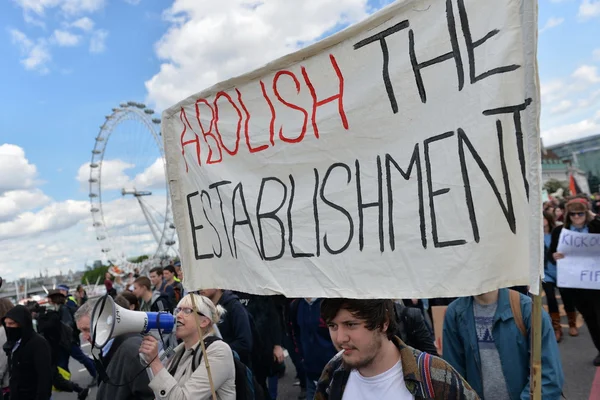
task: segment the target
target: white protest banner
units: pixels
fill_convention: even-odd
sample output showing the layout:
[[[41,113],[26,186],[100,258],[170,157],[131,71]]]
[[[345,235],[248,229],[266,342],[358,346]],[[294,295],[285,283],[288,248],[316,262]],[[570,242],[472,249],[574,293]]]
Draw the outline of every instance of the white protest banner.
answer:
[[[568,288],[600,289],[600,234],[593,234],[574,232],[567,229],[562,229],[557,248],[557,252],[564,254],[565,258],[557,261],[558,286]]]
[[[284,294],[290,297],[416,298],[467,295],[519,284],[530,284],[536,294],[541,270],[539,95],[536,64],[537,6],[534,0],[399,1],[341,32],[247,74],[215,85],[164,111],[162,126],[174,214],[187,289],[224,288],[259,294]]]

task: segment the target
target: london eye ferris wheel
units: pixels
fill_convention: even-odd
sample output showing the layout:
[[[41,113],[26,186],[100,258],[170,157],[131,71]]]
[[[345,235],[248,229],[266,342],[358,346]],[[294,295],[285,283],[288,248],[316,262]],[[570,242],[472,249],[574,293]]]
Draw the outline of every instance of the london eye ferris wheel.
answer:
[[[106,116],[95,141],[90,164],[89,193],[94,230],[105,259],[124,272],[129,272],[135,267],[142,269],[170,258],[178,256],[177,235],[173,221],[168,184],[166,178],[166,166],[160,130],[160,119],[154,115],[154,111],[139,103],[130,101],[112,109],[112,114]]]

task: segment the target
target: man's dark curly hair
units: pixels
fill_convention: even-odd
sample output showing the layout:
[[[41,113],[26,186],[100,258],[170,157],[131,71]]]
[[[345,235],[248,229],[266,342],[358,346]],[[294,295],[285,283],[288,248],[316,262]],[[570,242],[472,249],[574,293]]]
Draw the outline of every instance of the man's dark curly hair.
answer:
[[[321,306],[321,316],[326,323],[330,323],[342,309],[349,311],[355,318],[365,321],[365,327],[371,331],[376,330],[383,331],[384,324],[388,323],[386,334],[390,340],[395,336],[397,328],[397,324],[394,311],[394,304],[392,300],[372,299],[361,300],[357,299],[333,298],[331,299],[323,299]]]

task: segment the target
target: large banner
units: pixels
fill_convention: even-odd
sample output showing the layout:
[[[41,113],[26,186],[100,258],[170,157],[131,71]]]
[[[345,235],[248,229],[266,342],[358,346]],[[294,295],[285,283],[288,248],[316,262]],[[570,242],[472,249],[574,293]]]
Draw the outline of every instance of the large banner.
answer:
[[[539,95],[536,64],[537,6],[535,0],[452,0],[444,1],[399,1],[338,34],[240,77],[225,81],[186,99],[164,112],[162,126],[173,206],[187,289],[224,288],[259,294],[284,294],[291,297],[411,298],[468,295],[519,284],[530,284],[536,294],[541,270]]]
[[[600,289],[600,234],[591,234],[575,232],[562,228],[557,251],[563,254],[566,257],[557,261],[558,286],[568,288]]]

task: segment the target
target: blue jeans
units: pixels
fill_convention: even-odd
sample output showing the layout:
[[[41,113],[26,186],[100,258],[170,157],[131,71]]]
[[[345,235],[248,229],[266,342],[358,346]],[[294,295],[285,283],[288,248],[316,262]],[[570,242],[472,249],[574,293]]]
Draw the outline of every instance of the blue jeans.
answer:
[[[317,382],[312,380],[311,379],[307,377],[306,380],[306,400],[314,400],[314,399],[316,392],[316,386]]]
[[[96,377],[96,369],[94,363],[91,358],[85,355],[82,350],[81,347],[76,344],[72,344],[71,349],[71,357],[75,359],[84,366],[92,377]]]

